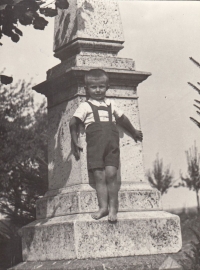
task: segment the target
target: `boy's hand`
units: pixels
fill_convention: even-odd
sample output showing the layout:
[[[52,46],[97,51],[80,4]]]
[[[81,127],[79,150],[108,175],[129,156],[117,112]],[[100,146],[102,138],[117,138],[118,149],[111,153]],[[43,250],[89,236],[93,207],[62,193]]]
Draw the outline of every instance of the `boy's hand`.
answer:
[[[135,129],[127,117],[123,114],[122,116],[116,119],[117,123],[127,130],[132,136],[136,143],[138,140],[141,141],[143,140],[143,135],[142,131],[138,130]]]
[[[80,151],[83,151],[83,148],[77,143],[73,143],[74,147],[74,155],[77,161],[78,160],[80,159]]]
[[[80,159],[80,151],[83,151],[83,148],[79,145],[78,140],[78,136],[77,132],[78,126],[81,121],[81,120],[75,117],[72,117],[70,121],[69,125],[71,136],[72,141],[73,153],[77,161],[78,160]]]
[[[136,130],[132,133],[133,139],[136,141],[134,142],[141,141],[143,140],[143,135],[142,131],[138,130],[134,129]]]

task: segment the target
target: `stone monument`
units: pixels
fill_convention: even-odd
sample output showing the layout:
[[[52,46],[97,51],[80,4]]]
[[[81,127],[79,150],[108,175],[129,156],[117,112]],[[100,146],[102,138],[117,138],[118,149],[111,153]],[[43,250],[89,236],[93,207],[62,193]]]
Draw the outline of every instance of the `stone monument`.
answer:
[[[69,121],[79,104],[86,99],[84,87],[84,73],[91,68],[102,68],[108,73],[110,80],[110,88],[107,92],[107,97],[115,100],[116,105],[127,115],[136,128],[140,128],[137,90],[137,86],[152,74],[145,72],[136,71],[134,61],[126,58],[120,58],[116,55],[123,47],[124,38],[118,6],[116,1],[90,0],[69,0],[69,10],[59,10],[55,22],[54,45],[54,56],[60,59],[61,63],[47,71],[47,80],[32,89],[47,96],[48,106],[49,135],[48,142],[48,190],[43,198],[37,201],[37,220],[23,228],[23,257],[26,266],[17,269],[29,269],[28,265],[32,262],[46,262],[65,260],[114,257],[175,253],[181,249],[181,234],[179,217],[162,211],[160,192],[151,188],[144,176],[143,156],[141,143],[136,143],[124,130],[119,127],[121,156],[121,165],[118,173],[119,193],[119,206],[118,221],[112,224],[107,221],[107,217],[97,220],[92,219],[90,213],[98,209],[94,182],[92,176],[88,173],[86,163],[86,147],[84,127],[80,127],[80,142],[84,149],[78,162],[72,154],[69,126]]]

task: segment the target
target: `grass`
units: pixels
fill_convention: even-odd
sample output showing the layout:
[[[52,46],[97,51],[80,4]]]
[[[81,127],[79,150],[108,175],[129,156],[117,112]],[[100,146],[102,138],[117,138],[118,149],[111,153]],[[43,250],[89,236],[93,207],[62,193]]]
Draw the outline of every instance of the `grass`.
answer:
[[[183,243],[181,251],[179,253],[172,255],[175,260],[180,264],[182,265],[184,269],[196,270],[200,270],[200,216],[196,213],[192,212],[187,214],[183,212],[179,214],[179,216],[181,221],[181,225],[182,239]]]

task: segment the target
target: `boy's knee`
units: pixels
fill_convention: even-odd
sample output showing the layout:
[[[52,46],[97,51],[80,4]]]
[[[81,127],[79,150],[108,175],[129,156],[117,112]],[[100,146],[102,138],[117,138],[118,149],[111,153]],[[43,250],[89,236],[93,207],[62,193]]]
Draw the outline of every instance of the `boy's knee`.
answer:
[[[95,181],[103,181],[105,178],[105,172],[102,168],[102,170],[96,169],[98,170],[93,170],[93,174],[95,179]]]
[[[117,175],[117,170],[114,166],[113,168],[109,168],[109,170],[107,167],[106,174],[106,178],[108,181],[112,181],[116,179]]]

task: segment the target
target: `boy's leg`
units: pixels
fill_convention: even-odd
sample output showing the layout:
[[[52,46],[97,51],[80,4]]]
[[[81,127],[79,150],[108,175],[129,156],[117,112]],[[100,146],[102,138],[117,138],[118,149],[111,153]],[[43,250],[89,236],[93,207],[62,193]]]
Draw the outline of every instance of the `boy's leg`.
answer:
[[[109,211],[108,220],[111,221],[115,221],[117,220],[118,202],[118,194],[117,175],[117,168],[113,166],[106,166],[105,168],[105,172],[106,176],[108,193],[109,205]]]
[[[104,216],[108,215],[108,193],[105,176],[105,170],[103,169],[96,169],[92,171],[95,179],[96,185],[97,199],[98,197],[99,210],[91,215],[93,219],[99,219],[103,217]]]

